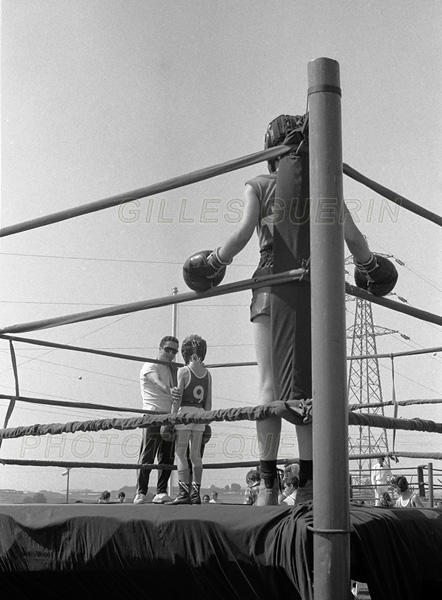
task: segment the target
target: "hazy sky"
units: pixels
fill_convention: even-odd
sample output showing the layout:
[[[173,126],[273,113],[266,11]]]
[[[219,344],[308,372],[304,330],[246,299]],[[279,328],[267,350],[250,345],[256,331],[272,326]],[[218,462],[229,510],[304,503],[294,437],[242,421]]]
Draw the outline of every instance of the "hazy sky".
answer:
[[[307,62],[323,55],[339,61],[341,69],[344,160],[359,171],[434,212],[441,213],[441,42],[442,8],[439,2],[322,0],[318,1],[172,0],[2,0],[2,188],[1,215],[2,227],[134,189],[260,150],[267,123],[278,114],[306,112]],[[181,275],[184,259],[197,250],[217,247],[236,224],[245,181],[267,168],[263,164],[125,206],[124,210],[115,208],[1,239],[1,326],[169,295],[174,287],[186,291]],[[343,190],[372,249],[402,260],[396,292],[416,307],[441,314],[441,230],[435,225],[389,204],[369,190],[345,178]],[[141,407],[137,363],[16,344],[21,394],[26,396]],[[197,332],[209,341],[208,363],[255,360],[248,309],[250,294],[246,292],[179,306],[178,336]],[[35,332],[27,337],[154,357],[160,338],[172,331],[171,307]],[[138,432],[104,432],[94,435],[30,438],[2,442],[1,456],[31,459],[137,462]],[[375,325],[400,332],[377,337],[378,352],[396,352],[442,345],[440,328],[374,305]],[[396,360],[397,399],[442,398],[440,354]],[[211,462],[256,459],[253,423],[214,424],[214,436],[206,458]],[[257,404],[256,368],[214,370],[214,408]],[[62,468],[1,467],[0,488],[63,489]],[[17,404],[9,426],[100,418],[113,413]],[[135,471],[81,470],[71,472],[71,487],[111,488],[135,484]],[[439,451],[441,441],[435,434],[397,433],[396,450]],[[254,239],[229,268],[225,283],[249,277],[257,262],[257,245]],[[14,393],[14,384],[7,342],[0,341],[0,394]],[[245,482],[245,470],[223,472],[206,470],[203,484]],[[442,405],[401,408],[400,416],[429,418],[442,423]],[[391,399],[391,361],[380,361],[384,400]],[[281,456],[297,456],[296,438],[286,425]],[[348,327],[354,321],[355,303],[348,303]],[[0,400],[2,416],[9,402]]]

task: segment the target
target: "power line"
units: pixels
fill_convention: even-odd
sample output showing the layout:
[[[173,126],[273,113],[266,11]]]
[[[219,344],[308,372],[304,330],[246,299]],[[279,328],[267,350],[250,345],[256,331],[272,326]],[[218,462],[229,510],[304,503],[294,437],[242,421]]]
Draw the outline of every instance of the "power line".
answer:
[[[124,259],[103,258],[85,257],[66,256],[54,255],[33,254],[1,252],[0,255],[7,256],[13,256],[31,258],[45,258],[67,260],[78,260],[83,261],[104,262],[128,263],[143,264],[166,264],[179,265],[183,263],[180,261],[158,261],[146,260]]]
[[[161,265],[165,264],[176,265],[182,265],[183,261],[163,261],[144,260],[126,259],[104,258],[85,257],[67,256],[54,255],[32,254],[20,253],[0,252],[0,255],[5,256],[30,257],[31,258],[43,258],[67,260],[77,260],[82,261],[103,262],[127,263],[142,264],[156,264]],[[253,268],[257,265],[235,263],[234,267],[248,267]]]

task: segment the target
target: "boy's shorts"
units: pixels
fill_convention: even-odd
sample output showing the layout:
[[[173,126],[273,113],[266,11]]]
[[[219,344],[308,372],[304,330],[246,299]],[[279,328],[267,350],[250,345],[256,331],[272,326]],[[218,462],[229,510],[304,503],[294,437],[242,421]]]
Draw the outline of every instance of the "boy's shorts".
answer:
[[[264,287],[256,288],[252,290],[252,300],[250,306],[250,321],[253,322],[256,317],[262,315],[270,316],[270,308],[271,286],[266,286]],[[254,273],[252,278],[273,274],[273,267],[267,267],[259,268]]]
[[[252,289],[252,299],[250,307],[250,321],[253,322],[256,317],[262,315],[270,316],[270,306],[271,286],[265,286],[263,287]],[[267,249],[262,251],[261,252],[261,257],[257,268],[253,274],[253,278],[269,275],[273,274],[273,249]]]

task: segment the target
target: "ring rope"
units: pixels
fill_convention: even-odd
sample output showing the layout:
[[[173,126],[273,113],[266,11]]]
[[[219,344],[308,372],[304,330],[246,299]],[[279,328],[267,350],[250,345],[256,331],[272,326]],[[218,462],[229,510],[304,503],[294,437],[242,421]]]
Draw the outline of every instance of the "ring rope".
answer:
[[[67,423],[37,424],[12,428],[6,428],[0,429],[0,439],[14,439],[25,436],[56,435],[63,433],[74,433],[78,431],[87,432],[94,432],[112,429],[123,430],[131,430],[152,425],[160,426],[164,424],[191,423],[209,423],[215,421],[259,420],[268,416],[274,416],[276,406],[262,406],[224,409],[200,412],[193,415],[190,411],[184,415],[160,414],[129,418],[119,418],[69,422]]]
[[[22,459],[0,458],[0,464],[6,465],[25,466],[51,467],[70,468],[84,468],[118,470],[137,470],[141,469],[160,470],[177,470],[177,465],[172,465],[150,464],[98,462],[82,461],[64,461],[29,459]],[[362,459],[370,460],[381,457],[387,457],[395,460],[399,458],[414,458],[432,460],[442,460],[442,453],[408,452],[397,451],[394,453],[350,454],[349,460],[358,461]],[[259,461],[234,461],[236,462],[210,463],[204,463],[204,469],[247,468],[259,467]],[[277,460],[279,465],[291,464],[299,459],[294,458]],[[370,485],[353,485],[353,487],[373,487]]]
[[[283,273],[251,278],[211,288],[203,294],[191,291],[148,300],[88,311],[11,326],[0,329],[0,335],[8,333],[20,333],[33,331],[112,316],[120,315],[192,301],[202,298],[214,297],[223,295],[281,283],[288,283],[298,279],[305,273],[305,269],[295,269]]]
[[[351,295],[385,307],[397,312],[400,312],[419,319],[428,322],[438,325],[442,325],[442,316],[431,313],[414,307],[401,304],[386,297],[379,297],[346,282],[345,287],[346,293]]]
[[[0,237],[4,237],[73,218],[120,205],[142,198],[162,193],[208,179],[262,162],[283,156],[293,149],[289,146],[281,145],[270,149],[261,151],[170,179],[125,193],[88,203],[0,229]],[[348,165],[343,162],[343,173],[378,193],[391,201],[401,205],[406,209],[420,216],[442,226],[442,217],[420,206],[413,202],[364,176]]]
[[[126,412],[142,414],[155,414],[154,411],[150,411],[146,409],[138,408],[123,407],[114,405],[100,404],[87,402],[67,401],[50,399],[44,398],[46,399],[32,397],[22,396],[18,398],[16,396],[4,394],[0,394],[0,399],[14,400],[17,402],[21,402],[53,406],[60,406],[70,408],[92,410],[100,410],[118,412]]]
[[[387,406],[393,406],[395,403],[399,406],[409,406],[413,405],[426,404],[438,404],[442,403],[442,398],[438,399],[414,399],[399,401],[387,401],[374,403],[354,404],[349,404],[348,409],[352,411],[371,408],[379,408]]]
[[[14,347],[12,341],[9,341],[10,352],[11,358],[14,377],[15,387],[15,396],[11,397],[10,402],[5,415],[3,428],[6,428],[11,416],[14,409],[17,398],[19,398],[20,394],[19,385],[18,375],[18,371],[16,357]],[[0,440],[0,448],[1,446],[1,438]]]
[[[183,415],[162,414],[128,418],[103,419],[62,423],[40,424],[0,429],[0,439],[14,439],[26,436],[56,435],[64,433],[87,432],[94,432],[112,429],[123,430],[131,430],[151,425],[182,424],[194,423],[207,424],[216,421],[239,421],[244,420],[255,421],[280,414],[279,410],[283,404],[290,406],[290,401],[285,403],[277,401],[265,406],[245,407],[213,410],[195,413],[191,411]],[[371,426],[387,429],[396,429],[442,433],[442,423],[417,418],[409,419],[404,419],[364,413],[348,412],[348,425]]]
[[[397,419],[398,413],[398,405],[396,396],[395,375],[395,371],[394,358],[395,357],[391,356],[391,366],[392,388],[392,400],[394,408],[393,413],[393,417]],[[392,451],[394,452],[395,448],[396,438],[396,431],[394,429],[392,439]]]
[[[6,394],[0,394],[0,400],[3,399],[9,400],[14,399],[18,402],[55,406],[59,406],[69,408],[92,410],[100,410],[118,412],[127,412],[141,414],[157,414],[146,409],[138,408],[125,407],[113,405],[90,403],[86,402],[69,401],[22,396],[18,397]],[[395,405],[393,401],[386,401],[384,402],[357,404],[348,404],[349,411],[354,411],[372,408],[378,408]],[[413,399],[397,401],[397,406],[425,405],[426,404],[438,404],[442,403],[442,398],[438,399]]]
[[[177,362],[171,363],[167,361],[163,361],[142,356],[125,354],[83,347],[40,340],[7,335],[0,335],[0,338],[6,340],[20,342],[45,347],[87,353],[132,361],[139,362],[147,362],[166,365],[179,368],[184,365]]]
[[[0,229],[0,237],[3,237],[70,219],[79,216],[121,205],[142,198],[161,194],[168,191],[189,185],[262,162],[274,159],[286,154],[293,149],[289,146],[282,145],[270,149],[264,150],[196,171],[128,192],[71,208],[48,215]]]
[[[192,301],[201,298],[213,297],[270,285],[274,285],[298,280],[306,272],[302,269],[297,269],[278,274],[268,275],[217,286],[203,293],[189,292],[181,293],[146,301],[141,301],[129,304],[117,305],[113,307],[82,312],[69,315],[5,327],[0,330],[0,336],[6,334],[28,332],[106,317],[130,313],[170,305]],[[385,297],[378,297],[366,291],[346,283],[345,287],[346,293],[383,306],[433,324],[442,325],[442,316],[431,313],[389,299]]]
[[[410,211],[442,227],[442,217],[409,200],[403,196],[379,184],[363,175],[347,164],[343,162],[343,173],[358,182],[364,185],[392,202],[397,204]]]
[[[184,364],[177,362],[171,363],[148,357],[118,353],[107,351],[51,342],[43,340],[7,335],[0,335],[1,340],[2,339],[40,346],[86,353],[138,362],[145,362],[169,365],[180,367]],[[436,347],[405,351],[393,353],[379,353],[368,355],[355,355],[347,356],[347,360],[355,360],[398,357],[441,352],[442,346]],[[218,368],[233,367],[254,366],[258,365],[256,361],[249,361],[247,362],[223,363],[206,364],[207,368]]]

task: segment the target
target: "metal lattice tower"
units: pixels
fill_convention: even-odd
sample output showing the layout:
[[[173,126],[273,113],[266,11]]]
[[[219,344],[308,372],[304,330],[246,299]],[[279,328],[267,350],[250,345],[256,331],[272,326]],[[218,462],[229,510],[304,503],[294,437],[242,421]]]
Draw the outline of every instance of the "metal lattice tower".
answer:
[[[350,404],[357,404],[364,405],[383,402],[382,391],[379,369],[378,358],[367,358],[350,360],[348,384],[348,399]],[[372,356],[377,354],[376,336],[395,333],[391,330],[374,326],[373,321],[372,306],[370,302],[357,298],[354,325],[347,330],[347,337],[352,340],[351,351],[351,356]],[[383,453],[388,453],[388,442],[386,430],[364,426],[358,426],[358,435],[349,436],[349,454],[365,455],[378,452]],[[370,459],[361,458],[357,461],[358,477],[360,484],[370,478]],[[365,413],[378,414],[384,415],[384,407],[368,407],[363,409]]]

